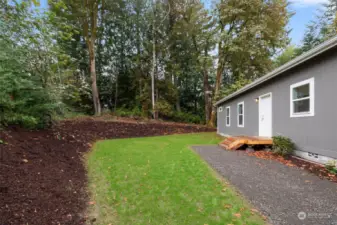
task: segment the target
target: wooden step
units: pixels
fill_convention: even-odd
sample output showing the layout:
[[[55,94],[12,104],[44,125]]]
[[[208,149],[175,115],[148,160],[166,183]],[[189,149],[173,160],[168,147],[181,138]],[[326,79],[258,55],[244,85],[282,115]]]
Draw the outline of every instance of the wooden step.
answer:
[[[249,145],[272,145],[272,140],[271,138],[267,138],[251,136],[233,136],[227,138],[218,144],[218,145],[227,150],[236,150],[240,148],[242,146],[246,144]]]

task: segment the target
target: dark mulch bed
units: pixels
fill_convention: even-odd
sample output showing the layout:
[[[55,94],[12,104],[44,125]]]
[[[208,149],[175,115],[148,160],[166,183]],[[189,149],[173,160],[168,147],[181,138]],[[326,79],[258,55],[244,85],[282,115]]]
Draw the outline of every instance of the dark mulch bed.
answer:
[[[324,166],[313,163],[306,161],[293,157],[290,158],[290,159],[292,163],[304,170],[308,171],[318,176],[322,179],[327,179],[333,182],[337,183],[337,175],[330,173],[329,172]]]
[[[259,158],[273,160],[278,161],[286,165],[293,167],[295,166],[314,174],[318,176],[322,179],[326,179],[337,183],[337,177],[335,174],[329,173],[329,171],[322,165],[321,165],[303,160],[296,157],[292,157],[292,156],[285,158],[281,156],[274,155],[272,152],[264,151],[254,151],[256,152],[251,152],[247,153],[248,155],[257,157]]]
[[[84,213],[88,202],[86,190],[86,172],[81,156],[90,149],[91,143],[97,140],[104,139],[136,137],[152,136],[179,133],[202,132],[215,130],[205,127],[175,124],[137,123],[111,122],[87,119],[85,120],[70,120],[61,122],[52,129],[40,131],[30,131],[13,127],[0,132],[0,139],[8,143],[0,145],[0,225],[21,224],[45,225],[50,224],[84,224],[86,217]]]

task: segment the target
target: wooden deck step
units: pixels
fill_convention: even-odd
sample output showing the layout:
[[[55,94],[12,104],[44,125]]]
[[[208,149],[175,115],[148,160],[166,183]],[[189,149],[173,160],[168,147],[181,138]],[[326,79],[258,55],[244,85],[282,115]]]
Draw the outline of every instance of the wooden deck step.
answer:
[[[246,144],[249,145],[272,145],[273,142],[271,138],[258,137],[254,136],[232,136],[227,138],[218,144],[220,146],[228,150],[236,150]]]

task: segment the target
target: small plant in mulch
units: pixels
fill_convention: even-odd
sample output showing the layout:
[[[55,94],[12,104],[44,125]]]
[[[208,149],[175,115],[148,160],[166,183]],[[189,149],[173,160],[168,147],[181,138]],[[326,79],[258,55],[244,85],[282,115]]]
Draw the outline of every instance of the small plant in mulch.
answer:
[[[275,136],[274,135],[273,140],[272,152],[277,155],[283,156],[283,157],[291,155],[294,152],[295,146],[291,139],[286,137],[280,136]]]
[[[7,144],[4,140],[0,139],[0,145],[2,144],[6,145],[4,144]]]
[[[328,162],[325,166],[325,167],[329,172],[330,173],[336,175],[337,175],[337,160],[332,160]]]

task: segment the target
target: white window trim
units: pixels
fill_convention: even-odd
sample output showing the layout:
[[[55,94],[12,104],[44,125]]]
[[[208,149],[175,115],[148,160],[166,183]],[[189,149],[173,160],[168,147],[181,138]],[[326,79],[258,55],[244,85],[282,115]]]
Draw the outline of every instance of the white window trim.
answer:
[[[290,85],[290,117],[304,117],[313,116],[315,115],[314,111],[315,99],[314,77],[309,79]],[[294,108],[293,103],[294,101],[305,100],[305,99],[309,99],[310,101],[310,107],[309,112],[295,113],[294,112]],[[307,85],[305,84],[309,84],[309,97],[305,97],[300,99],[293,100],[293,89],[300,86]]]
[[[222,106],[218,108],[218,112],[222,112],[223,111],[223,107]]]
[[[227,107],[226,106],[226,111],[225,120],[226,118],[225,124],[226,122],[226,127],[230,127],[231,117],[230,106],[229,106]],[[229,122],[227,125],[227,117],[230,119],[228,120]],[[229,114],[227,116],[227,108],[228,110]]]
[[[237,105],[237,126],[240,127],[244,127],[244,120],[245,122],[244,116],[245,112],[244,109],[245,111],[244,106],[244,102],[242,101],[243,102],[239,102]],[[243,119],[242,120],[242,125],[239,124],[239,105],[242,105],[242,113],[243,111],[242,116]]]

